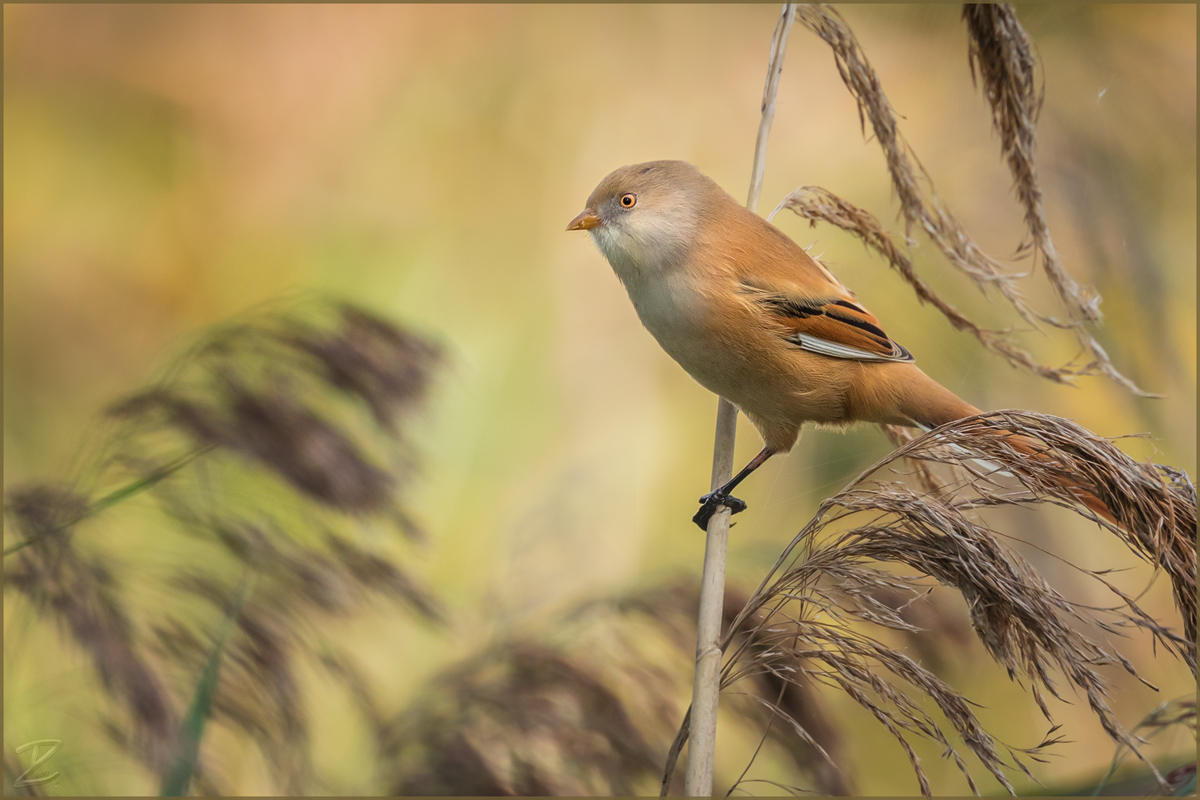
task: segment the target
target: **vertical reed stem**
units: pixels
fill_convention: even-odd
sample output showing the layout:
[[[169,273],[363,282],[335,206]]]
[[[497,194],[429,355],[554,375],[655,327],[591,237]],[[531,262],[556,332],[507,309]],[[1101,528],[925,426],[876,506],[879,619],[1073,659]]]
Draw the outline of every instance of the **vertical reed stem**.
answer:
[[[730,513],[729,508],[722,508],[709,520],[700,598],[693,700],[690,713],[690,741],[684,790],[688,796],[712,796],[716,728],[722,652],[719,644],[724,601],[724,584]],[[747,204],[751,212],[757,209],[765,166],[766,147],[775,110],[776,94],[789,32],[796,13],[796,4],[785,4],[773,36]],[[714,491],[732,477],[737,415],[737,408],[725,398],[720,398],[718,407],[711,486]]]

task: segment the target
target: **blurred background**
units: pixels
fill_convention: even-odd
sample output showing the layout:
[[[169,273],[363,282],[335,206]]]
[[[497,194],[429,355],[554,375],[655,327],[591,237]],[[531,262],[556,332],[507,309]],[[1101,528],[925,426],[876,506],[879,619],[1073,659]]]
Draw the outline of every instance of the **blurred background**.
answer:
[[[700,574],[704,540],[689,520],[709,478],[716,400],[674,364],[643,329],[611,269],[585,235],[563,231],[599,179],[619,165],[664,157],[689,160],[740,199],[747,188],[776,6],[430,6],[6,5],[4,9],[4,485],[76,479],[100,410],[144,384],[205,327],[265,302],[333,294],[437,341],[445,358],[425,411],[410,430],[419,469],[404,502],[428,538],[404,553],[406,568],[436,595],[450,624],[441,628],[379,606],[366,608],[338,633],[383,707],[395,713],[425,696],[430,679],[518,630],[541,635],[578,603]],[[776,223],[838,274],[931,375],[980,408],[1024,408],[1072,418],[1100,435],[1150,434],[1121,444],[1128,454],[1196,473],[1196,8],[1190,5],[1021,6],[1046,81],[1038,157],[1052,235],[1069,272],[1101,293],[1106,320],[1096,334],[1120,370],[1161,399],[1139,398],[1104,378],[1061,387],[1012,368],[918,302],[901,279],[849,237],[784,213]],[[990,255],[1009,260],[1025,235],[986,101],[972,83],[959,7],[854,5],[843,9],[942,200]],[[102,734],[97,685],[85,658],[16,622],[24,612],[5,595],[5,719],[7,745],[61,738],[52,793],[154,793],[157,779]],[[826,45],[799,26],[792,32],[767,159],[762,211],[802,184],[820,185],[901,229],[880,148],[867,138]],[[769,462],[740,493],[750,506],[731,534],[729,581],[752,588],[820,501],[891,449],[876,427],[843,434],[809,430],[790,456]],[[1059,591],[1086,600],[1095,589],[1040,547],[1090,568],[1125,568],[1115,579],[1136,595],[1153,577],[1120,543],[1067,513],[998,516],[1039,546],[1020,549]],[[1049,728],[1030,697],[989,660],[967,630],[940,638],[939,675],[983,706],[979,717],[1005,743],[1031,748]],[[299,676],[313,714],[311,750],[326,791],[388,792],[404,785],[381,776],[362,725],[317,676]],[[828,693],[820,701],[843,730],[845,769],[859,794],[913,793],[916,787],[902,750],[847,698]],[[982,296],[925,242],[913,252],[919,272],[968,316],[994,327],[1017,326],[1019,342],[1056,367],[1077,355],[1073,336],[1023,331],[1010,307]],[[1036,774],[1047,786],[1068,787],[1104,774],[1116,748],[1078,696],[1050,705],[1066,739]],[[1195,685],[1187,669],[1137,636],[1121,645],[1156,691],[1116,673],[1111,704],[1127,727]],[[237,733],[204,742],[225,793],[273,793],[284,786]],[[154,521],[131,515],[110,543],[124,570],[155,570],[165,557]],[[935,746],[923,751],[936,793],[963,794],[967,785]],[[758,738],[719,740],[719,770],[736,777]],[[1159,579],[1144,596],[1144,608],[1176,625],[1168,585]],[[1061,313],[1040,274],[1029,277],[1026,293],[1044,313]],[[736,461],[742,464],[761,447],[756,432],[741,420]],[[1165,762],[1195,749],[1184,736],[1159,754]],[[679,720],[687,694],[667,701],[664,718]],[[766,760],[762,774],[781,780],[786,767]]]

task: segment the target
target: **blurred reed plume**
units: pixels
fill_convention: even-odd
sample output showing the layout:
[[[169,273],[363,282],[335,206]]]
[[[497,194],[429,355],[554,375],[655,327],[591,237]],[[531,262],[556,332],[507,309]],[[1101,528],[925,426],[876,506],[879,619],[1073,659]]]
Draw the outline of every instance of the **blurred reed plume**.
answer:
[[[1057,382],[1068,382],[1080,375],[1104,374],[1137,394],[1146,394],[1117,370],[1104,350],[1084,325],[1100,320],[1099,297],[1081,287],[1064,269],[1050,238],[1033,156],[1036,148],[1035,123],[1042,99],[1035,87],[1032,44],[1010,5],[964,5],[970,38],[970,66],[983,80],[985,93],[993,109],[993,123],[1001,138],[1002,151],[1013,175],[1033,245],[1058,296],[1068,312],[1069,320],[1064,322],[1029,307],[1018,285],[1020,275],[1008,273],[998,261],[984,252],[936,196],[930,178],[899,131],[896,114],[849,26],[836,10],[825,4],[800,5],[796,19],[829,44],[842,80],[858,104],[859,119],[864,129],[868,120],[884,154],[910,237],[914,227],[924,232],[952,264],[985,291],[994,286],[1028,324],[1038,327],[1040,323],[1071,329],[1090,361],[1081,366],[1050,367],[1039,363],[1030,353],[1003,339],[999,332],[973,330],[982,343],[1011,362]],[[926,302],[935,298],[893,259],[889,258]],[[971,329],[943,303],[934,303],[960,329]]]
[[[694,580],[681,578],[644,589],[586,602],[530,633],[515,633],[440,673],[414,703],[380,728],[380,751],[389,794],[404,795],[630,795],[650,793],[657,783],[668,737],[689,692],[699,599]],[[780,753],[823,794],[849,795],[852,783],[830,760],[842,755],[842,734],[836,722],[824,711],[816,692],[801,681],[783,682],[765,671],[755,676],[754,697],[730,705],[731,711],[753,729],[765,729]],[[773,709],[802,720],[810,741],[796,746],[787,731],[770,725]],[[724,618],[727,627],[747,601],[747,594],[733,590],[727,594]],[[748,648],[767,648],[755,630],[742,634]]]
[[[659,762],[650,743],[641,735],[614,689],[602,682],[582,660],[535,642],[517,640],[489,651],[439,676],[431,697],[406,713],[389,728],[384,751],[386,759],[398,759],[398,773],[389,793],[401,795],[633,795],[636,780],[655,774]]]
[[[16,541],[6,549],[6,587],[27,599],[36,617],[51,616],[89,659],[121,713],[105,723],[112,737],[159,775],[195,742],[182,741],[181,716],[209,654],[222,616],[236,622],[210,689],[214,719],[252,736],[287,792],[310,790],[308,723],[298,673],[303,663],[324,664],[354,698],[362,691],[321,631],[317,620],[350,616],[374,596],[397,601],[419,619],[439,621],[438,603],[399,563],[398,539],[419,534],[402,501],[414,464],[405,429],[427,391],[439,351],[431,343],[355,306],[324,301],[286,312],[259,312],[215,329],[169,365],[157,382],[111,408],[90,468],[76,486],[32,485],[10,490],[6,510]],[[155,551],[168,538],[176,549],[150,574],[121,574],[105,546],[106,522],[139,495],[157,515],[156,541],[142,537],[125,545]],[[200,760],[181,772],[205,792],[223,792],[219,767]],[[148,590],[157,599],[151,608],[130,598]],[[240,595],[244,575],[253,577],[253,590]]]
[[[856,621],[901,631],[915,629],[881,596],[917,596],[930,589],[928,581],[957,591],[965,601],[974,630],[990,655],[1016,680],[1027,682],[1047,719],[1051,718],[1042,693],[1060,696],[1051,676],[1056,670],[1085,695],[1107,734],[1140,757],[1137,738],[1123,728],[1106,702],[1106,683],[1099,668],[1118,667],[1138,676],[1130,661],[1083,631],[1088,627],[1113,636],[1141,629],[1195,670],[1196,490],[1186,475],[1169,467],[1135,462],[1111,443],[1066,420],[1029,412],[1001,411],[958,420],[905,443],[822,504],[811,521],[795,537],[725,632],[723,687],[766,673],[783,682],[839,688],[875,716],[908,753],[923,794],[931,788],[907,737],[924,737],[942,744],[975,790],[974,782],[946,732],[912,695],[924,696],[939,709],[962,742],[1006,789],[1014,791],[1002,769],[1009,764],[1029,773],[1018,755],[1034,757],[1057,739],[1049,738],[1032,749],[1001,745],[981,727],[968,700],[925,667],[851,625]],[[978,518],[977,510],[998,505],[1029,505],[1039,502],[1066,507],[1102,526],[1171,580],[1185,635],[1181,636],[1140,608],[1135,599],[1107,582],[1101,573],[1079,569],[1115,594],[1114,607],[1097,609],[1069,602],[1003,542],[1003,536]],[[922,492],[880,474],[902,458],[929,468],[935,462],[953,467],[954,479],[924,479]],[[1104,520],[1061,483],[1070,475],[1104,501],[1117,521]],[[1016,429],[1045,445],[1037,459],[1024,455],[1010,443]],[[801,720],[779,708],[774,710],[802,742],[811,736]],[[686,719],[666,767],[669,776],[686,735]],[[896,575],[886,564],[917,571],[916,576]]]
[[[158,763],[168,756],[161,746],[173,737],[178,717],[159,671],[146,658],[131,620],[119,596],[117,580],[107,564],[80,551],[71,535],[71,526],[88,513],[89,499],[64,487],[37,484],[9,491],[5,513],[23,540],[32,543],[5,565],[5,588],[25,595],[41,612],[52,615],[77,645],[89,656],[104,685],[118,703],[128,709],[140,749]]]

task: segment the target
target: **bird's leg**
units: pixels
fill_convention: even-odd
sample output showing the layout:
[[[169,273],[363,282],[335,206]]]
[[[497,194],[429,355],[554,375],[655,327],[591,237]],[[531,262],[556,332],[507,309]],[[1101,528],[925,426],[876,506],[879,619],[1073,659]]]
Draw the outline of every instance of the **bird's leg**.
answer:
[[[709,519],[723,506],[730,508],[732,514],[737,514],[746,509],[746,504],[741,500],[728,494],[740,483],[775,453],[769,447],[765,447],[742,470],[729,481],[716,490],[700,498],[701,507],[693,517],[693,521],[702,529],[706,531]]]

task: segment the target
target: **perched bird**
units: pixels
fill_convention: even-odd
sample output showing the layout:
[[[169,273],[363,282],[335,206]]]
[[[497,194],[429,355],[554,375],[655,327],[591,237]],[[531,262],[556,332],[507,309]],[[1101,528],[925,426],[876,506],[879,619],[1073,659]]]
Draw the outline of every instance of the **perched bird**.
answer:
[[[858,421],[930,428],[981,412],[926,375],[906,349],[886,335],[880,322],[822,265],[771,223],[749,210],[688,162],[665,160],[624,166],[604,177],[567,229],[588,231],[626,289],[640,319],[664,350],[704,387],[737,405],[763,437],[766,447],[723,487],[701,498],[701,508],[692,519],[702,528],[721,505],[738,514],[746,505],[729,493],[772,455],[792,449],[805,422],[841,427]],[[1090,507],[1104,509],[1103,503],[1088,494]]]

